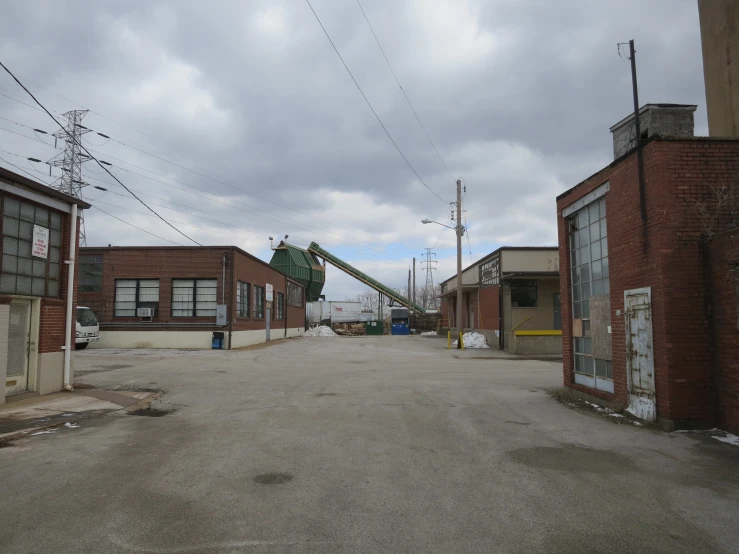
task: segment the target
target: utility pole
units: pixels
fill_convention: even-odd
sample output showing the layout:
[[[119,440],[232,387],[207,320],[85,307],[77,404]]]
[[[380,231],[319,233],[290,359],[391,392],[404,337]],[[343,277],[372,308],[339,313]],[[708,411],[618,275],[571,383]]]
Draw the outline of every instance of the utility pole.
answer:
[[[455,324],[458,336],[457,346],[458,350],[462,348],[462,336],[463,332],[462,317],[462,300],[463,296],[462,287],[462,237],[464,230],[462,223],[462,189],[461,180],[457,180],[456,185],[457,191],[457,198],[456,207],[457,211],[456,224],[457,246],[457,277],[456,281],[457,289],[457,294]]]
[[[412,300],[413,304],[416,304],[416,259],[414,256],[413,261],[413,267],[412,288]],[[410,290],[409,293],[410,295]]]
[[[407,297],[410,303],[411,301],[412,303],[411,284],[411,269],[409,266],[408,280]],[[409,306],[409,309],[412,313],[413,309],[412,306]]]
[[[82,164],[92,158],[81,151],[82,136],[92,131],[80,124],[89,110],[73,110],[63,114],[67,119],[66,129],[53,133],[55,138],[65,141],[65,147],[63,153],[54,157],[48,162],[50,166],[61,167],[62,175],[52,186],[56,189],[75,198],[82,199],[82,188],[87,185],[82,180]],[[80,214],[80,245],[85,247],[86,241],[83,215]],[[73,141],[70,137],[75,137]]]
[[[631,66],[634,112],[634,120],[636,140],[638,171],[639,189],[640,207],[642,220],[646,221],[647,217],[646,209],[645,182],[641,131],[640,126],[638,90],[636,65],[635,58],[635,45],[633,39],[629,41],[629,57]]]

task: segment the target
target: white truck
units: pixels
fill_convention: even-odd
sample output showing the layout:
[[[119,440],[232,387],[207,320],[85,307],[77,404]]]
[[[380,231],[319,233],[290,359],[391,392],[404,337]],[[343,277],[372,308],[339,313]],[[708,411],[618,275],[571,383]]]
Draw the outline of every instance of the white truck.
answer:
[[[88,307],[78,306],[76,310],[76,329],[75,350],[81,350],[87,348],[88,344],[99,340],[99,324],[93,311]]]

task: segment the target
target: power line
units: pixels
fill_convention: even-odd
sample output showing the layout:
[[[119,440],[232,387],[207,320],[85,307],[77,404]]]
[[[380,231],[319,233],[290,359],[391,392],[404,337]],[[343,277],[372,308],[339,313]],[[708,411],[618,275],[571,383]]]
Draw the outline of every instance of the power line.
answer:
[[[133,174],[176,189],[193,195],[197,197],[212,201],[230,207],[235,207],[234,205],[210,196],[202,195],[153,178],[112,164],[110,165],[117,169],[128,172]],[[195,209],[196,211],[219,218],[232,221],[239,223],[241,227],[249,227],[262,230],[272,234],[276,234],[273,230],[262,227],[242,223],[239,221],[228,218],[205,210]],[[187,208],[194,209],[187,205],[174,202],[168,199],[159,197],[154,195],[142,192],[134,189],[129,189],[139,195],[157,199],[174,205],[178,205]],[[10,155],[26,160],[40,162],[40,160],[31,158],[15,153],[0,149],[0,152],[4,152]],[[119,184],[94,177],[88,175],[86,180],[96,181],[109,186]],[[164,205],[150,202],[151,205],[163,207],[166,209],[177,212],[198,217],[193,214],[179,210],[175,210]],[[362,256],[379,256],[371,252],[360,252],[346,248],[348,249],[346,250]],[[356,244],[356,246],[370,250],[375,250],[382,253],[382,250],[368,247],[358,243],[349,242],[346,244]],[[307,232],[305,233],[294,233],[297,235],[313,234],[314,233],[311,229],[303,227],[298,227]],[[317,231],[319,233],[331,237],[338,237],[338,235]],[[111,191],[111,193],[127,198],[127,196],[121,195]],[[40,174],[44,173],[37,170],[32,170]],[[274,219],[279,223],[282,224],[282,221]],[[241,204],[242,205],[248,208],[249,206],[245,204]],[[192,187],[198,190],[203,190],[196,187]],[[260,215],[258,211],[253,213]],[[165,176],[159,175],[165,178],[170,178]],[[378,259],[373,261],[379,263]],[[218,223],[218,221],[210,220],[211,221]],[[347,242],[345,241],[336,241],[339,242]],[[118,158],[110,158],[114,160]],[[189,187],[193,185],[185,185]],[[275,218],[267,218],[271,220]]]
[[[94,131],[95,132],[109,141],[113,141],[126,147],[173,165],[196,174],[244,193],[274,205],[291,211],[309,218],[341,228],[354,233],[359,233],[370,238],[367,242],[377,243],[376,237],[366,232],[352,228],[348,228],[331,221],[326,220],[313,215],[308,214],[285,205],[277,203],[270,199],[250,192],[226,182],[195,170],[188,167],[172,161],[166,158],[163,154],[155,151],[156,155],[143,149],[134,146],[109,136],[109,135]],[[192,154],[180,148],[178,148],[163,140],[136,129],[130,126],[92,110],[88,110],[92,113],[106,119],[146,136],[163,143],[192,157]],[[180,183],[186,186],[192,187],[192,185],[188,185],[170,177],[162,175],[137,165],[106,155],[105,153],[98,150],[90,149],[92,151],[122,162],[132,166],[154,174]],[[89,109],[81,104],[70,99],[65,96],[50,90],[32,81],[25,79],[28,82],[33,84],[41,89],[57,96],[75,105],[85,109]],[[344,242],[348,242],[366,248],[370,248],[356,242],[344,239]],[[37,108],[13,98],[10,98],[36,110],[41,111]],[[125,171],[147,178],[146,176],[115,166]],[[272,215],[276,215],[276,214],[262,210],[258,215],[262,215],[262,212]],[[338,236],[332,233],[328,233],[321,231],[317,231],[323,234],[327,234],[333,236]],[[205,162],[215,166],[216,164],[205,159]],[[297,223],[286,220],[289,222],[297,226]],[[56,113],[60,113],[54,110],[50,110]],[[193,187],[200,191],[197,187]],[[370,249],[379,250],[375,248]],[[256,209],[260,208],[252,207]],[[30,129],[27,125],[26,127]],[[299,227],[304,229],[304,227]]]
[[[96,206],[91,206],[95,209],[105,214],[110,217],[138,230],[162,240],[179,246],[185,246],[181,244],[159,236],[151,232],[141,228],[131,223],[117,217],[107,212]]]
[[[69,138],[75,142],[105,171],[122,186],[143,205],[169,226],[189,240],[201,246],[202,245],[178,229],[163,218],[132,192],[116,177],[93,156],[89,152],[86,148],[71,135],[56,119],[36,98],[15,76],[1,61],[0,65],[16,82],[47,114],[60,128],[64,130]]]
[[[11,166],[12,166],[26,174],[35,179],[50,187],[51,185],[48,183],[33,175],[23,168],[4,159],[5,158],[0,158],[0,161],[2,161]],[[8,153],[10,152],[2,151]]]
[[[441,201],[447,204],[448,202],[444,200],[432,189],[427,185],[403,153],[387,129],[360,86],[346,63],[341,55],[310,2],[310,0],[306,1],[330,43],[364,99],[379,123],[398,152],[409,167],[423,185],[435,196]]]
[[[452,172],[449,169],[425,128],[409,98],[404,89],[401,85],[397,76],[391,65],[387,56],[369,20],[359,0],[356,0],[358,5],[387,64],[397,84],[404,96],[416,119],[437,156],[445,168],[452,178],[452,181],[456,179]]]

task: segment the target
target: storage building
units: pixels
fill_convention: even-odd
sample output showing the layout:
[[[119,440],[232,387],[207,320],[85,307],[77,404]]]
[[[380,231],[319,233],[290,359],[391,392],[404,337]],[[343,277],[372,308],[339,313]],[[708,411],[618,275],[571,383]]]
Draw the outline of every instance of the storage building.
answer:
[[[235,246],[177,247],[90,247],[80,249],[79,303],[93,309],[100,323],[100,341],[91,346],[97,348],[211,348],[215,345],[228,349],[261,343],[271,339],[300,336],[305,331],[305,290],[302,285],[264,262]]]

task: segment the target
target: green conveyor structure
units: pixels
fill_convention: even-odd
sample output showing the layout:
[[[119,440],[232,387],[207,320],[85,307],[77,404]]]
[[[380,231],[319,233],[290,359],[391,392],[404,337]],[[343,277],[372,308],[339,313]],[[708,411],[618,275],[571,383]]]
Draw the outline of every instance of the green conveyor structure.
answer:
[[[325,269],[316,257],[305,250],[282,241],[274,250],[270,265],[274,268],[303,285],[306,293],[306,301],[311,302],[319,300],[325,280]]]
[[[409,301],[409,299],[400,294],[396,291],[374,279],[320,247],[317,243],[311,242],[308,248],[308,253],[322,258],[349,275],[362,282],[396,302],[414,311],[421,313],[425,313],[425,309],[420,306]]]

